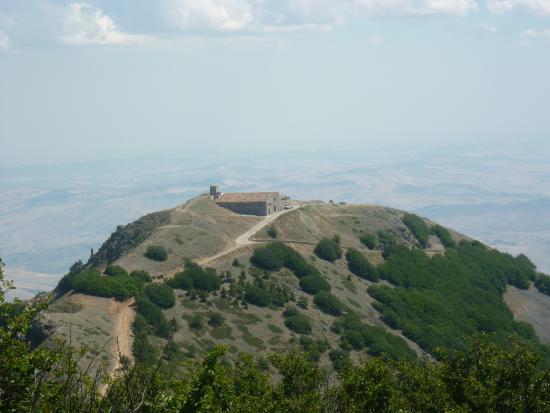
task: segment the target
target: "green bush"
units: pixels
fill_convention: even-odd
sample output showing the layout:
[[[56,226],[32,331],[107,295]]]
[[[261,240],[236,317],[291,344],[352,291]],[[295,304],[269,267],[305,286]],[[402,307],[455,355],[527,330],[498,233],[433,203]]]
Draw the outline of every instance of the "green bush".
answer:
[[[429,236],[430,231],[427,225],[423,219],[415,214],[405,213],[403,218],[403,222],[415,237],[423,248],[425,248],[428,246]]]
[[[114,277],[106,276],[102,276],[97,269],[92,269],[67,277],[64,282],[64,288],[68,288],[80,293],[110,298],[112,297],[118,300],[124,300],[132,296],[136,296],[141,290],[143,283],[139,279],[126,275],[121,275]]]
[[[363,235],[360,238],[360,242],[366,247],[371,250],[373,250],[378,246],[378,242],[376,236],[373,234],[368,233]]]
[[[158,349],[152,346],[148,338],[148,323],[145,317],[138,313],[135,318],[132,327],[134,337],[133,344],[133,354],[137,363],[152,366],[157,362],[159,355]]]
[[[321,291],[315,295],[314,299],[315,305],[323,312],[332,315],[337,316],[341,315],[345,308],[338,298],[330,293],[325,291]]]
[[[334,370],[339,373],[343,371],[346,364],[350,362],[349,357],[349,353],[345,351],[340,349],[338,349],[329,351],[329,357],[332,363]]]
[[[151,276],[150,275],[147,271],[141,270],[135,270],[130,273],[131,277],[135,278],[144,283],[151,282],[152,280]]]
[[[276,271],[282,268],[284,264],[284,259],[269,247],[264,247],[256,249],[250,259],[250,262],[254,265],[260,268],[271,271]]]
[[[457,245],[450,233],[447,229],[439,225],[436,225],[432,227],[431,226],[430,230],[432,234],[437,236],[445,248],[453,248]]]
[[[175,304],[175,295],[173,289],[169,286],[165,284],[150,284],[144,287],[143,291],[148,298],[155,304],[159,307],[165,309],[172,308]]]
[[[120,266],[116,265],[108,265],[103,273],[109,276],[127,276],[128,274],[126,270]]]
[[[166,319],[160,308],[150,301],[146,296],[143,295],[136,298],[136,308],[138,313],[141,314],[148,323],[154,330],[155,334],[159,336],[159,337],[168,338],[170,334],[172,329],[169,322]]]
[[[259,279],[252,284],[246,286],[244,298],[249,303],[261,307],[266,307],[272,305],[281,307],[290,300],[290,293],[288,289],[276,285],[272,283],[265,283],[263,280]]]
[[[224,322],[224,318],[222,314],[218,313],[212,313],[209,318],[208,323],[210,326],[215,327],[220,327]]]
[[[290,269],[298,277],[302,277],[313,274],[320,274],[314,266],[310,264],[295,250],[280,242],[272,242],[261,248],[255,250],[250,260],[252,264],[263,269],[273,271],[281,269],[283,267]]]
[[[332,262],[342,257],[342,250],[338,242],[333,239],[324,238],[318,243],[314,250],[314,252],[318,257],[327,261]]]
[[[535,285],[540,292],[547,295],[550,295],[550,277],[546,275],[541,274],[536,278]]]
[[[346,252],[346,258],[349,270],[354,274],[364,279],[375,282],[378,281],[378,277],[376,268],[372,266],[366,257],[359,251],[355,249],[351,248]]]
[[[278,232],[276,228],[272,226],[268,228],[267,232],[268,236],[272,238],[272,239],[276,239],[278,235]]]
[[[218,290],[222,284],[214,269],[209,268],[205,270],[196,264],[192,263],[187,263],[183,272],[177,274],[167,283],[173,288],[187,290],[198,290],[206,292],[210,292]]]
[[[330,345],[326,339],[316,340],[310,337],[302,335],[299,340],[299,343],[304,351],[308,354],[311,360],[316,362],[320,360],[321,355],[330,349]]]
[[[152,260],[161,262],[162,261],[166,261],[168,254],[165,248],[161,246],[154,245],[150,245],[147,249],[144,255],[148,258]]]
[[[293,306],[289,306],[284,312],[283,315],[285,318],[284,323],[287,328],[294,332],[298,334],[310,334],[312,329],[311,327],[311,323],[308,317],[302,314]]]
[[[325,279],[318,275],[309,275],[300,279],[299,284],[301,289],[305,292],[309,294],[314,295],[321,291],[331,291],[331,286]]]

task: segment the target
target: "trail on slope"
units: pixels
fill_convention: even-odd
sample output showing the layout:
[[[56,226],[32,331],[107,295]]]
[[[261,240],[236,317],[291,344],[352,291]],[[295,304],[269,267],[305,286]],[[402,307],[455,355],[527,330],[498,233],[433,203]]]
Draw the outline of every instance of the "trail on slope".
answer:
[[[120,356],[124,357],[131,361],[133,360],[132,346],[133,342],[133,336],[131,328],[135,317],[135,313],[131,306],[133,305],[135,301],[133,297],[123,302],[119,302],[113,299],[109,308],[109,313],[114,317],[113,340],[111,344],[111,348],[113,356],[113,372],[121,367],[120,360]]]
[[[203,266],[208,263],[233,252],[244,246],[255,243],[250,238],[256,233],[260,231],[281,216],[293,210],[294,209],[283,209],[283,210],[267,216],[261,221],[239,236],[235,239],[233,245],[232,245],[220,252],[211,256],[203,258],[196,262],[200,265]],[[296,208],[300,208],[302,205],[296,205]]]

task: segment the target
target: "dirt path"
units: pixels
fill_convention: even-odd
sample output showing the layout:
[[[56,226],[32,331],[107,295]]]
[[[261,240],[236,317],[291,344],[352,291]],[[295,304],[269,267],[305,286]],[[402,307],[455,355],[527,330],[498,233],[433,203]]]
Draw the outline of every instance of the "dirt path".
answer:
[[[250,239],[253,235],[261,230],[273,222],[281,216],[296,209],[302,208],[300,203],[293,203],[293,209],[285,209],[267,216],[261,221],[242,234],[234,240],[234,244],[222,251],[214,255],[200,259],[196,262],[202,266],[233,252],[244,246],[255,243],[256,242]]]
[[[135,313],[131,306],[134,304],[135,300],[132,298],[123,302],[120,302],[113,300],[109,308],[109,313],[114,317],[113,338],[111,346],[114,361],[113,366],[113,372],[120,367],[119,355],[124,357],[133,362],[132,346],[133,342],[132,325],[135,317]]]

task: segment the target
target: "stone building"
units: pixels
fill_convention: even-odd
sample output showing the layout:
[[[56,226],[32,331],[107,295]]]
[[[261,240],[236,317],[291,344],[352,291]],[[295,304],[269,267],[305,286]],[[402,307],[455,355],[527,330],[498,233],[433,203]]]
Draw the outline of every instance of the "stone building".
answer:
[[[210,194],[216,204],[239,214],[265,216],[282,210],[284,206],[281,200],[281,195],[277,192],[234,193],[222,193],[218,192],[218,188],[211,186],[210,190]]]

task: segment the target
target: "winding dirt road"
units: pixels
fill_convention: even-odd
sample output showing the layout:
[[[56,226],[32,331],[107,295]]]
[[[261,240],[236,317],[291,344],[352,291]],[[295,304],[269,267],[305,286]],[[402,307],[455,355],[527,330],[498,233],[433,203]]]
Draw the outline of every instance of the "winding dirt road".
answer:
[[[239,236],[235,239],[233,244],[224,250],[214,255],[200,259],[196,262],[202,266],[233,252],[244,246],[255,243],[256,242],[250,239],[253,235],[261,230],[273,222],[281,216],[296,209],[302,208],[300,203],[292,202],[293,208],[291,209],[285,209],[267,216],[244,233]]]

